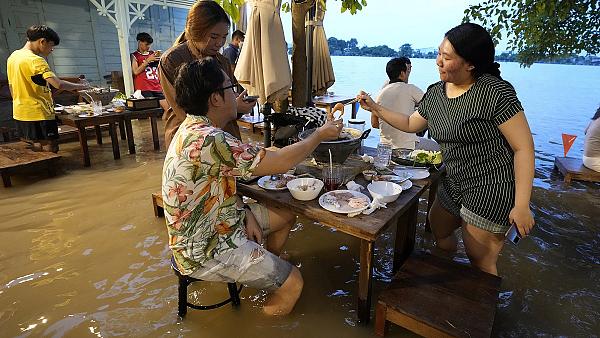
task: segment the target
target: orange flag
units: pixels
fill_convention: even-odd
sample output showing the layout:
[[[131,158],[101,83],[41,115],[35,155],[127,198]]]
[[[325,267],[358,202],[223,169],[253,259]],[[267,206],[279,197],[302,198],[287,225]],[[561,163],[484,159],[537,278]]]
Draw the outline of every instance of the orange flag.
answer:
[[[562,137],[564,152],[564,156],[566,157],[568,152],[573,144],[577,136],[576,135],[564,134],[563,132]]]

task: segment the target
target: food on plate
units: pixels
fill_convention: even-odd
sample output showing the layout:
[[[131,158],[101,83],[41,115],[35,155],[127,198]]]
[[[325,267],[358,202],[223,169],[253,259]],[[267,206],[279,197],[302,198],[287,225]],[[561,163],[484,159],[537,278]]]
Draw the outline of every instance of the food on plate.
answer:
[[[332,206],[338,209],[348,209],[346,208],[355,209],[360,209],[364,208],[368,206],[369,202],[364,196],[359,197],[355,196],[352,192],[333,192],[324,196],[323,202]]]
[[[114,109],[115,112],[120,113],[124,111],[125,111],[125,107],[123,106],[115,106]]]
[[[408,157],[412,160],[418,163],[427,164],[442,164],[442,155],[440,151],[430,151],[418,149],[409,153]]]
[[[362,197],[353,197],[348,200],[348,205],[352,208],[356,209],[363,208],[368,206],[369,202]]]
[[[295,179],[295,177],[290,175],[277,175],[272,177],[268,179],[270,180],[265,181],[265,185],[270,188],[280,189],[285,188],[288,182],[294,179]]]
[[[336,199],[344,201],[350,200],[349,199],[354,197],[354,195],[350,192],[335,192],[330,194],[331,195],[333,195]]]
[[[377,175],[377,172],[373,170],[366,170],[362,172],[363,176],[364,176],[365,180],[370,181],[374,178],[375,175]]]
[[[334,194],[327,194],[329,195],[325,195],[323,200],[325,204],[328,204],[333,206],[338,209],[342,207],[338,201],[338,200]]]

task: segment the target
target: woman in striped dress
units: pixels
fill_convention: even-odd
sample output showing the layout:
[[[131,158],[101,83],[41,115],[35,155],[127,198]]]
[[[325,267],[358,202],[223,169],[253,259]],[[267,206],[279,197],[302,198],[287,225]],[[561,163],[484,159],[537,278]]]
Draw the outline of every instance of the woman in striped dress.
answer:
[[[429,215],[432,229],[438,247],[448,251],[456,250],[457,240],[454,234],[456,229],[461,228],[466,252],[473,266],[489,273],[497,274],[496,262],[504,243],[505,233],[514,223],[522,236],[529,234],[534,222],[529,206],[534,172],[534,149],[532,136],[522,107],[511,84],[500,77],[499,64],[494,62],[495,52],[493,42],[488,32],[481,26],[467,22],[448,31],[440,46],[436,60],[441,81],[430,86],[424,96],[416,112],[409,116],[394,113],[377,104],[363,92],[358,93],[363,108],[372,112],[393,126],[405,132],[414,133],[429,128],[430,134],[440,145],[446,168],[446,175],[442,177],[439,192]]]

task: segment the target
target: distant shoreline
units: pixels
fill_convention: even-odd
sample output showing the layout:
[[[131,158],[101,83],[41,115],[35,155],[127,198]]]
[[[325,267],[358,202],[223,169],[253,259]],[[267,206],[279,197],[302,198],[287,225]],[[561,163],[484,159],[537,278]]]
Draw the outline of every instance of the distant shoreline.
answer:
[[[411,44],[406,43],[400,46],[397,50],[393,49],[386,45],[374,46],[375,47],[366,46],[358,47],[358,43],[357,39],[353,38],[347,41],[333,37],[329,37],[328,40],[329,51],[331,56],[353,56],[376,57],[386,57],[390,58],[403,56],[411,58],[434,59],[437,57],[437,50],[432,48],[422,49],[413,49]],[[533,63],[548,64],[583,65],[600,66],[600,56],[592,55],[585,56],[574,56],[553,60],[538,61]],[[501,62],[518,62],[517,55],[511,52],[503,52],[496,55],[495,60]],[[291,47],[289,51],[291,54]]]

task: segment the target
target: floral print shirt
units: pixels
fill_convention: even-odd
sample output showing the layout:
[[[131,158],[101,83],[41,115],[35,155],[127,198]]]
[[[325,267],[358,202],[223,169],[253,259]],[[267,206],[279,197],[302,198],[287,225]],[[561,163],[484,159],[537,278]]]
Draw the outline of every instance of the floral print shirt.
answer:
[[[190,274],[202,266],[204,262],[239,246],[247,241],[244,219],[245,213],[236,207],[236,177],[247,179],[264,156],[266,150],[243,143],[231,135],[212,125],[207,117],[188,115],[177,131],[168,149],[164,164],[162,178],[162,194],[170,245],[179,271],[183,274]]]

